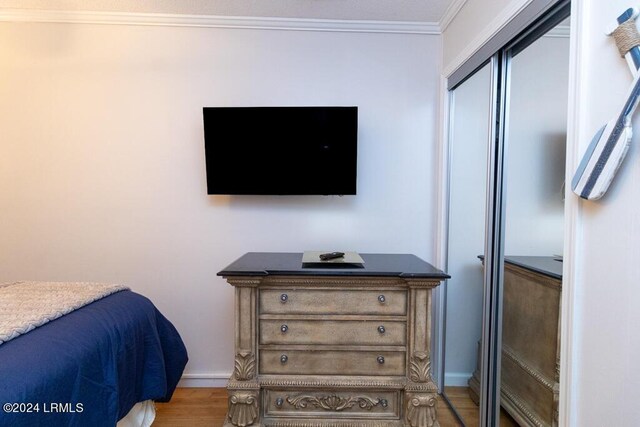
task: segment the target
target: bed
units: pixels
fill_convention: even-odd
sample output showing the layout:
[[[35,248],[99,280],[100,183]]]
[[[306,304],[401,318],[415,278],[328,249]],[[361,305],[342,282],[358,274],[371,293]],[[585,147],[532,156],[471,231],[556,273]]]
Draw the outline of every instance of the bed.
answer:
[[[121,420],[120,425],[149,425],[153,418],[153,406],[150,401],[169,401],[188,360],[185,347],[176,329],[147,298],[129,290],[119,290],[114,293],[92,302],[0,344],[0,425],[33,427],[38,426],[114,426]]]

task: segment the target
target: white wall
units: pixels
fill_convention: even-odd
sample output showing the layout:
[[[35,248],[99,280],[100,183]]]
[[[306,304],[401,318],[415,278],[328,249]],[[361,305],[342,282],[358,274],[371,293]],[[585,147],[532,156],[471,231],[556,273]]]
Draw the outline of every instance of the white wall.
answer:
[[[233,290],[216,273],[246,251],[288,251],[348,249],[363,252],[413,253],[431,261],[434,243],[434,216],[436,111],[441,55],[439,37],[426,35],[283,31],[110,25],[1,23],[0,34],[0,280],[88,280],[125,283],[150,298],[181,332],[191,356],[186,373],[198,378],[223,378],[231,372],[233,356]],[[202,106],[243,106],[248,105],[359,105],[358,195],[354,197],[233,197],[206,195],[202,121]]]
[[[597,202],[580,201],[571,194],[570,207],[575,213],[571,232],[575,235],[575,281],[569,290],[567,305],[573,340],[565,355],[568,379],[567,397],[571,410],[571,426],[636,426],[640,417],[640,377],[638,373],[637,356],[640,352],[640,285],[640,157],[638,131],[640,127],[640,117],[636,114],[633,121],[634,135],[628,155],[607,193]],[[586,0],[573,4],[572,26],[575,38],[572,67],[575,77],[574,96],[570,114],[569,143],[571,157],[569,176],[573,174],[582,154],[598,128],[619,113],[632,79],[626,63],[618,54],[613,40],[603,33],[615,23],[615,18],[633,4],[622,0]]]
[[[532,255],[549,256],[563,253],[564,187],[568,90],[569,38],[544,36],[514,57],[511,63],[511,77],[507,144],[506,189],[505,255]]]

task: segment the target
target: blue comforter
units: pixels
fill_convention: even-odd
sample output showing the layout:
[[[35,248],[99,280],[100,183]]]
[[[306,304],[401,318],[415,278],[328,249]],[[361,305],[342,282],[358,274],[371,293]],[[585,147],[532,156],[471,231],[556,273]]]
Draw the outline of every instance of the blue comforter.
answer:
[[[137,402],[146,400],[169,401],[187,362],[186,349],[177,331],[147,298],[130,291],[122,291],[92,303],[14,339],[0,346],[0,426],[48,426],[114,426]]]

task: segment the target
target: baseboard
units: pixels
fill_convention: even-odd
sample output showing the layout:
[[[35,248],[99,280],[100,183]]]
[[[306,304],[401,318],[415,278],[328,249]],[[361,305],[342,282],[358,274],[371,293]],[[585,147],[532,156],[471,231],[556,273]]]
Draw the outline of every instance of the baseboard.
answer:
[[[445,373],[445,386],[464,386],[464,387],[468,386],[468,382],[472,375],[472,373]]]
[[[210,387],[217,388],[226,387],[228,381],[232,373],[202,373],[200,374],[184,374],[179,382],[178,387],[191,388],[206,388]]]

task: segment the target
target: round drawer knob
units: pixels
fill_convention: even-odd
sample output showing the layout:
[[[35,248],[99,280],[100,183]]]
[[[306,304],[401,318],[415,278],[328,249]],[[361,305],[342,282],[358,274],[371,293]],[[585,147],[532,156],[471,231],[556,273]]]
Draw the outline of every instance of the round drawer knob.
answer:
[[[286,303],[288,300],[288,295],[285,293],[283,293],[282,295],[281,293],[280,300],[282,303]]]
[[[386,331],[385,327],[382,325],[380,325],[377,329],[380,334],[384,334]]]
[[[384,295],[379,295],[378,297],[378,301],[381,303],[385,303],[386,301],[386,299]]]
[[[288,360],[288,356],[283,354],[282,356],[281,354],[280,361],[282,364],[286,364]]]
[[[388,401],[385,399],[380,399],[380,403],[383,408],[387,408],[388,406]]]
[[[286,324],[282,324],[284,325],[281,325],[280,329],[282,333],[287,333],[288,329],[288,326]]]
[[[378,356],[377,358],[377,362],[380,364],[384,364],[385,362],[385,360],[383,356]]]
[[[275,402],[275,405],[279,408],[281,408],[282,407],[284,402],[283,398],[279,397],[278,397]],[[384,406],[386,406],[385,404]]]

